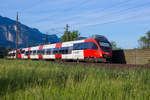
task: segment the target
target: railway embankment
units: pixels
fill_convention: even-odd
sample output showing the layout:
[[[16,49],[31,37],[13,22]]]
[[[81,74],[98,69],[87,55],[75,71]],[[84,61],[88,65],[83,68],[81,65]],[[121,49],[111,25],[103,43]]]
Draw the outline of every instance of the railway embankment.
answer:
[[[149,64],[150,62],[150,49],[134,49],[130,50],[114,50],[113,53],[113,60],[112,58],[113,63],[128,64],[142,64],[140,65]]]

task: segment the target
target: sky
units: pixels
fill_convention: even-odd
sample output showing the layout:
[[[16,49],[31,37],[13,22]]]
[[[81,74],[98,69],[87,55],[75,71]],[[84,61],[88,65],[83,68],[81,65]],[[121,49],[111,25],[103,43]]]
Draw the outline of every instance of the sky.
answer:
[[[125,49],[130,49],[139,47],[138,46],[138,41],[140,37],[145,35],[148,30],[149,32],[150,28],[150,0],[29,0],[1,0],[0,7],[0,15],[4,17],[8,17],[15,20],[16,18],[16,12],[20,13],[19,14],[19,21],[24,24],[33,28],[37,28],[38,29],[43,33],[51,34],[55,34],[60,37],[65,29],[66,24],[69,24],[69,29],[70,31],[74,30],[78,30],[81,34],[80,36],[84,36],[89,37],[94,34],[103,35],[108,38],[109,41],[114,41],[116,42],[118,47]]]

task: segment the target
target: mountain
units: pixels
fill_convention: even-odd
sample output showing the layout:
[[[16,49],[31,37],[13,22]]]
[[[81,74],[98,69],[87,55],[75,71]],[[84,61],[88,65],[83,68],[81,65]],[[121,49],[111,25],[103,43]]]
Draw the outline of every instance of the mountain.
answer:
[[[18,46],[20,47],[33,46],[41,44],[44,44],[46,40],[46,35],[46,34],[41,33],[38,29],[32,28],[29,27],[23,24],[22,25],[19,21],[18,26]],[[15,20],[9,19],[10,18],[0,16],[0,46],[6,47],[9,46],[13,48],[15,48],[16,38],[15,26],[16,22]],[[49,35],[47,36],[48,38],[48,42],[54,43],[59,42],[60,42],[60,39],[55,35]]]

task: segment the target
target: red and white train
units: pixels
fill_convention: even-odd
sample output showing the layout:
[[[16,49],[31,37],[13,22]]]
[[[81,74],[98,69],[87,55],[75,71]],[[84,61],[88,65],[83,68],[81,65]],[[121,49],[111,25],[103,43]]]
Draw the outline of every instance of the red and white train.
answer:
[[[97,62],[100,61],[111,61],[112,55],[112,47],[109,41],[103,36],[99,35],[96,35],[91,38],[88,39],[88,38],[80,40],[71,41],[60,43],[51,44],[43,45],[32,47],[18,49],[18,53],[17,55],[18,59],[45,59],[49,60],[51,59],[56,60],[54,59],[71,60],[78,60],[76,61],[82,60],[86,61],[91,60],[93,60]],[[15,50],[8,52],[8,58],[15,59],[16,57],[16,50]]]

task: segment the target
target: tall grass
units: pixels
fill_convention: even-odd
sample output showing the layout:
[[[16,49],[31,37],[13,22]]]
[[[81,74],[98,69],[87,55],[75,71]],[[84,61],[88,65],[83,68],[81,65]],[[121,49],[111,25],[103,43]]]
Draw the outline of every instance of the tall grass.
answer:
[[[0,100],[149,100],[150,98],[150,71],[145,69],[125,69],[123,70],[115,69],[116,70],[100,68],[92,67],[76,66],[76,67],[60,64],[54,64],[48,61],[42,61],[20,60],[5,60],[1,59],[0,62]]]

